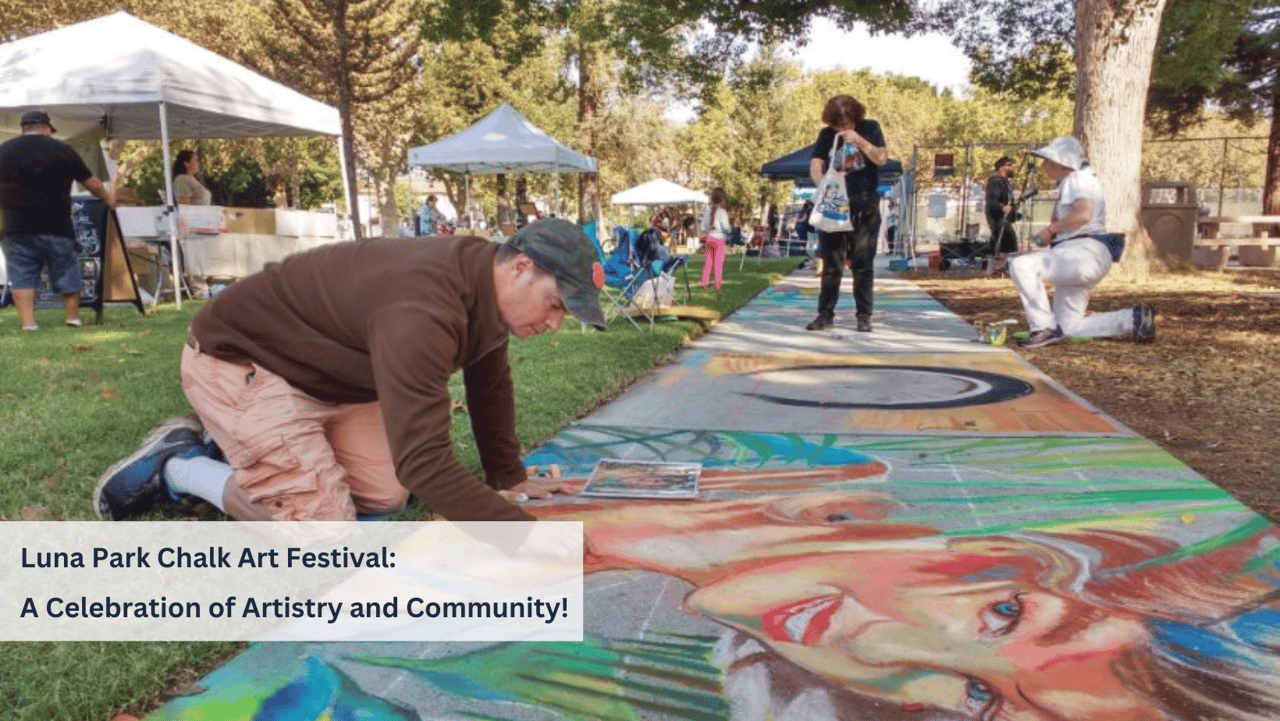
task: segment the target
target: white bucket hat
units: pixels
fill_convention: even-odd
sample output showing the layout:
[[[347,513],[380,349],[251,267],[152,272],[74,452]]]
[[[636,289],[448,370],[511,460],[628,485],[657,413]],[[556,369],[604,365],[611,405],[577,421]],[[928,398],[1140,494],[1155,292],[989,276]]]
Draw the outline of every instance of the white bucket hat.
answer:
[[[1048,160],[1073,170],[1080,170],[1084,164],[1084,152],[1081,145],[1073,136],[1062,136],[1055,139],[1042,148],[1031,151],[1031,154]]]

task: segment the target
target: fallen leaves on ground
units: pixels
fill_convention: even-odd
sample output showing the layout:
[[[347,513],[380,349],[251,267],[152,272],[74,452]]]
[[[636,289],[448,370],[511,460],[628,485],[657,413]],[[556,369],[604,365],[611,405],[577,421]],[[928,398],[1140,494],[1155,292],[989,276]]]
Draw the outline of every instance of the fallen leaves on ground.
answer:
[[[1158,338],[1151,344],[1104,340],[1060,345],[1018,352],[1050,376],[1158,445],[1256,510],[1280,522],[1280,488],[1274,482],[1274,461],[1280,453],[1280,280],[1280,269],[1232,268],[1225,272],[1164,274],[1139,282],[1112,274],[1094,292],[1089,311],[1115,310],[1146,301],[1156,309]],[[906,276],[970,323],[995,321],[1023,314],[1017,295],[1008,279],[921,271]]]

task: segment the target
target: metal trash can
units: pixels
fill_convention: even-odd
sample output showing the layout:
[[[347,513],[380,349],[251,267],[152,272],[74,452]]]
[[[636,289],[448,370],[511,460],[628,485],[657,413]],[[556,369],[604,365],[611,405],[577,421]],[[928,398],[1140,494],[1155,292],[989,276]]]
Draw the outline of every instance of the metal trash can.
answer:
[[[1193,252],[1198,208],[1194,183],[1187,181],[1153,181],[1142,184],[1141,222],[1151,238],[1156,256],[1171,268],[1193,268]]]

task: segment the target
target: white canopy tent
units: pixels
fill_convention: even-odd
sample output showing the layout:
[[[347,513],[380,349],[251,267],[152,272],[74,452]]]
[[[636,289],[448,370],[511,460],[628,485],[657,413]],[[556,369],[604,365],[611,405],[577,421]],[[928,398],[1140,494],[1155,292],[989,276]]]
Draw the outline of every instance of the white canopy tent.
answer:
[[[491,174],[512,172],[559,173],[597,172],[597,163],[595,159],[572,150],[533,124],[509,103],[504,102],[492,112],[465,130],[430,144],[411,148],[408,152],[408,164],[460,173],[468,176],[469,197],[469,174]]]
[[[709,199],[706,194],[686,188],[675,183],[664,179],[656,179],[612,195],[611,203],[615,205],[676,205],[690,203],[708,204]]]
[[[169,141],[173,139],[342,135],[338,110],[303,95],[197,45],[120,11],[103,17],[0,45],[0,133],[18,134],[20,114],[33,108],[47,111],[62,137],[71,139],[93,167],[101,167],[96,141],[105,137],[125,139],[161,139],[166,169],[170,167]],[[170,232],[174,263],[174,285],[179,288],[176,220],[170,212]],[[166,172],[166,192],[173,206],[171,180]],[[354,201],[349,187],[345,189],[349,208]]]
[[[553,173],[597,171],[597,160],[572,150],[547,134],[522,115],[509,103],[505,102],[491,113],[463,131],[430,144],[408,150],[408,164],[468,174],[490,174],[510,172],[534,172]]]

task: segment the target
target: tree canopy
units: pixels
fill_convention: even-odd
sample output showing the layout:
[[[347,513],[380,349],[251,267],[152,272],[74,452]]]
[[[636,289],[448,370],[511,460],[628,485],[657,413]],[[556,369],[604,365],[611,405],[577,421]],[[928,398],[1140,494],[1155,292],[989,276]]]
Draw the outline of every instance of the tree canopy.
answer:
[[[415,74],[412,61],[417,52],[416,29],[410,13],[414,0],[270,0],[273,11],[265,14],[277,31],[259,36],[259,44],[275,62],[276,69],[291,68],[292,85],[304,84],[310,92],[317,93],[336,105],[341,119],[347,180],[351,189],[359,188],[356,164],[358,142],[356,132],[362,110],[366,112],[364,138],[374,141],[364,145],[365,158],[400,149],[384,147],[389,142],[385,133],[375,141],[373,136],[389,121],[398,118],[396,99],[402,99]],[[359,203],[348,209],[356,238],[362,235]]]
[[[389,222],[412,201],[396,188],[407,148],[455,133],[508,100],[545,131],[601,162],[598,184],[579,201],[579,213],[614,192],[659,176],[704,190],[719,185],[728,189],[735,216],[746,223],[786,199],[787,184],[766,182],[757,175],[761,163],[811,143],[819,128],[822,103],[833,94],[850,92],[863,101],[884,130],[891,157],[910,163],[914,147],[961,145],[976,140],[1015,145],[1071,132],[1071,93],[1077,84],[1072,53],[1078,40],[1072,3],[1060,0],[942,2],[933,16],[914,15],[910,3],[584,0],[444,0],[423,4],[406,0],[364,0],[337,4],[318,0],[246,0],[235,13],[161,0],[131,0],[126,9],[312,95],[339,103],[344,71],[350,79],[350,126],[355,180],[378,196],[384,221]],[[1191,107],[1210,99],[1222,109],[1208,128],[1239,131],[1232,118],[1266,117],[1270,21],[1261,2],[1170,0],[1152,98],[1165,93]],[[920,30],[941,22],[975,59],[974,88],[963,99],[938,91],[920,79],[843,70],[808,73],[779,55],[774,39],[802,40],[811,19],[822,15],[843,26],[866,21],[873,31]],[[209,176],[255,166],[276,203],[309,203],[319,187],[331,187],[335,165],[330,144],[247,141],[226,145],[202,142]],[[37,13],[8,1],[12,11],[0,27],[12,37],[82,19],[90,12],[61,0]],[[1142,165],[1143,178],[1207,160],[1222,151],[1205,144],[1197,149],[1167,147]],[[695,118],[686,124],[672,122],[665,111],[677,99],[691,102]],[[474,194],[489,205],[501,179],[472,179]],[[462,207],[461,178],[442,176],[455,207]],[[529,177],[532,193],[550,196],[554,179]],[[999,148],[975,150],[974,168],[985,170]],[[1182,85],[1162,85],[1165,71],[1181,78]],[[1161,106],[1152,116],[1174,118],[1173,110]],[[345,72],[337,62],[342,53],[350,63]]]

